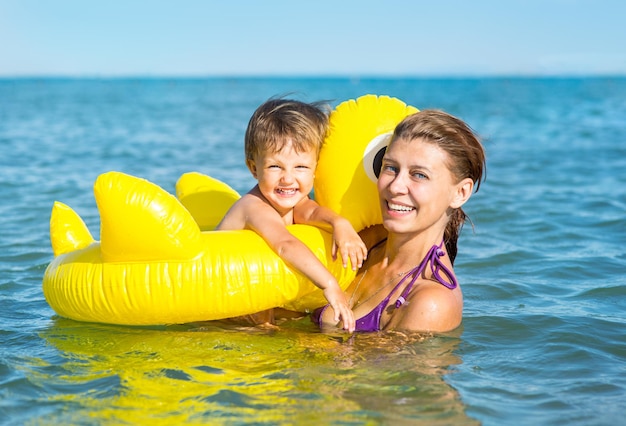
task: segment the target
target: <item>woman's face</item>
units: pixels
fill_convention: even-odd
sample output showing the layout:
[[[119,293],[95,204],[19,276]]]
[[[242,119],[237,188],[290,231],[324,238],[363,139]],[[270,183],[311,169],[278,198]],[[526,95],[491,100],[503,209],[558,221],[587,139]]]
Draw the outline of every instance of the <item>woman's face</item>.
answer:
[[[389,232],[402,233],[414,233],[432,229],[436,233],[444,229],[448,220],[447,212],[449,207],[457,207],[458,184],[448,167],[449,159],[447,153],[434,144],[421,139],[409,140],[400,139],[393,142],[388,148],[383,159],[381,171],[377,184],[384,226]]]

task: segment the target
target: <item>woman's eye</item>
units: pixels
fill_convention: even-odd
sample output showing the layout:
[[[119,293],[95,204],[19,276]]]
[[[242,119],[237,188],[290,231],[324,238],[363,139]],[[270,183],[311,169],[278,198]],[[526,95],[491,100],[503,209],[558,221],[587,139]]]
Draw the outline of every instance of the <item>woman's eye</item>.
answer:
[[[381,169],[384,172],[390,173],[394,173],[394,175],[397,171],[397,169],[395,166],[389,165],[383,165]]]
[[[420,172],[413,172],[412,174],[415,178],[420,179],[427,179],[427,176],[424,174]]]

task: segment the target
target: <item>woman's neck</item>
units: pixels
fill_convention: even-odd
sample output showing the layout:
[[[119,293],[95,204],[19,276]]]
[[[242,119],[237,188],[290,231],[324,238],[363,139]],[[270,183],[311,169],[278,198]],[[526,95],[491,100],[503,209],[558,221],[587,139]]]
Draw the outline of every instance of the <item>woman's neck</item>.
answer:
[[[417,235],[393,234],[389,234],[385,248],[385,252],[382,264],[382,268],[388,268],[392,271],[400,270],[404,270],[420,262],[431,248],[434,245],[439,245],[443,239],[443,231],[437,233],[433,232],[424,233]]]

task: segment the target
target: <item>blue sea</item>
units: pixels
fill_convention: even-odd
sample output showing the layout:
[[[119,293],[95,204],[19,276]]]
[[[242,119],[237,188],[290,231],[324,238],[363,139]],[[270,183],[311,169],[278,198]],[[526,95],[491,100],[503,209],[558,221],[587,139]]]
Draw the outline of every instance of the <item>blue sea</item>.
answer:
[[[626,78],[554,78],[380,79],[350,78],[264,78],[0,79],[0,425],[200,424],[479,425],[623,425],[626,397]],[[75,208],[97,239],[99,219],[92,188],[97,175],[114,169],[151,180],[172,193],[176,181],[184,172],[197,171],[219,178],[243,193],[254,183],[244,164],[243,138],[248,119],[256,107],[270,96],[287,95],[307,101],[328,100],[332,105],[370,93],[396,97],[419,108],[439,108],[463,118],[483,137],[488,157],[487,180],[466,206],[474,226],[464,227],[455,268],[465,294],[464,322],[457,331],[437,336],[391,332],[349,335],[320,333],[306,318],[270,327],[243,327],[221,322],[155,327],[128,327],[77,322],[57,316],[44,300],[41,277],[53,257],[49,237],[49,218],[55,199]]]

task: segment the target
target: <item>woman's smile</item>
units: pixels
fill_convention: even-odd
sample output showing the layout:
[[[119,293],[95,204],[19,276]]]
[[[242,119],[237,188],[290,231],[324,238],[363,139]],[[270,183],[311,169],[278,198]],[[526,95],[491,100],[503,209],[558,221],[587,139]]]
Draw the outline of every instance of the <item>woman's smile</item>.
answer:
[[[387,206],[388,208],[391,212],[406,213],[410,212],[415,210],[415,207],[403,204],[393,203],[389,201],[387,201]]]

